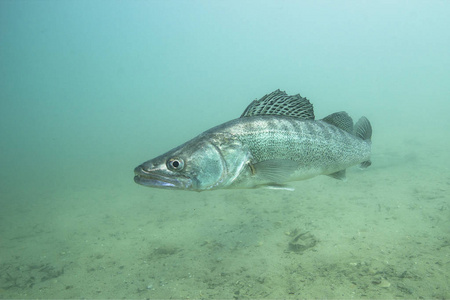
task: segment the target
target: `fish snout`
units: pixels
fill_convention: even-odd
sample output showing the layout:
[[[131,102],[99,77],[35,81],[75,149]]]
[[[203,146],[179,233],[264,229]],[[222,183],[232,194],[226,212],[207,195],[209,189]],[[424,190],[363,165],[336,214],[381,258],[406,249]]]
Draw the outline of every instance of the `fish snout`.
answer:
[[[178,175],[178,176],[165,168],[153,163],[149,162],[145,162],[134,169],[134,179],[135,183],[151,187],[171,189],[188,189],[192,184],[191,180],[183,176]]]
[[[151,170],[154,169],[154,166],[149,166],[144,163],[136,167],[134,170],[135,175],[150,174]]]

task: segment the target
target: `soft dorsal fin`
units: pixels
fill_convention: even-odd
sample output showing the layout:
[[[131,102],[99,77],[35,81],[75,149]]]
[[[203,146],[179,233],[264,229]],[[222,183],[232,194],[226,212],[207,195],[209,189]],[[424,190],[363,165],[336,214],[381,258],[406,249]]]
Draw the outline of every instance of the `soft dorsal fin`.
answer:
[[[341,112],[337,112],[330,115],[322,119],[323,121],[333,125],[351,134],[353,134],[353,122],[352,118],[345,112],[343,111]]]
[[[263,115],[279,115],[299,118],[306,120],[314,120],[314,113],[312,104],[307,99],[300,96],[300,94],[292,95],[288,95],[283,91],[278,90],[266,95],[259,100],[255,100],[249,105],[241,116],[242,117],[258,116]]]

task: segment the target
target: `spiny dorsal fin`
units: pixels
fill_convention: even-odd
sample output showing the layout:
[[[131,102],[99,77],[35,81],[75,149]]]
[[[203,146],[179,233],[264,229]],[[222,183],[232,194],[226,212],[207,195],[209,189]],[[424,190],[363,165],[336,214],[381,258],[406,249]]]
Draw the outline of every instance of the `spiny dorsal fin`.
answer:
[[[284,91],[277,90],[266,95],[259,100],[255,100],[249,105],[241,116],[242,117],[246,117],[264,115],[279,115],[300,118],[306,120],[314,120],[314,113],[312,104],[307,99],[300,96],[300,94],[288,96]]]
[[[322,119],[323,121],[333,125],[351,134],[353,134],[353,122],[352,118],[345,112],[343,111],[341,112],[337,112],[330,115]]]

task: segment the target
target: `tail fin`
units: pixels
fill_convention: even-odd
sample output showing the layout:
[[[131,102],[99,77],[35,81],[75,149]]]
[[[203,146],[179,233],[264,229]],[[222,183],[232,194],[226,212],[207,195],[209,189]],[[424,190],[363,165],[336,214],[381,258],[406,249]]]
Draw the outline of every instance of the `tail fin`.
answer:
[[[371,142],[372,130],[371,124],[367,118],[363,116],[357,122],[354,127],[354,135],[370,143]],[[365,169],[371,165],[371,160],[368,160],[361,163],[359,167],[362,169]]]
[[[364,140],[366,140],[370,141],[371,139],[372,133],[372,129],[371,125],[369,121],[366,117],[363,116],[357,121],[354,127],[354,135]]]

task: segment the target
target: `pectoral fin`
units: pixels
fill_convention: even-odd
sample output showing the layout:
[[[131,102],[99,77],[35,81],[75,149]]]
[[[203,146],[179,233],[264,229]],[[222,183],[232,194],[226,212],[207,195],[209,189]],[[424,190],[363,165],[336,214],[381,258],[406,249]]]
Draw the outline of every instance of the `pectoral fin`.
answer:
[[[251,164],[250,166],[254,174],[271,182],[280,184],[286,182],[289,178],[293,172],[297,170],[299,166],[297,162],[290,160],[275,159],[273,160],[268,160],[256,163],[257,164]]]

